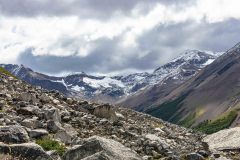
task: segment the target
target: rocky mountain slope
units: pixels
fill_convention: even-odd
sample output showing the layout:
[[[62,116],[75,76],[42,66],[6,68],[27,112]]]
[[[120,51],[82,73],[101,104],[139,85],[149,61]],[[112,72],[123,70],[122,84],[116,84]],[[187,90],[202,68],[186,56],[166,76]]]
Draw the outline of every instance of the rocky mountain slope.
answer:
[[[188,127],[195,127],[199,130],[203,131],[207,133],[212,133],[216,131],[230,126],[230,125],[234,126],[238,125],[239,121],[238,115],[240,103],[239,104],[240,94],[239,82],[240,56],[240,44],[238,44],[232,48],[209,65],[202,70],[197,75],[181,85],[175,89],[170,93],[164,97],[156,100],[146,112],[153,115],[175,123],[182,124]]]
[[[182,127],[177,126],[145,114],[136,112],[129,109],[116,107],[105,104],[101,105],[84,101],[79,101],[75,99],[66,97],[58,92],[43,90],[38,87],[33,87],[20,80],[13,77],[8,74],[0,73],[0,159],[20,159],[29,160],[38,159],[45,160],[49,159],[77,160],[81,159],[88,160],[98,159],[109,160],[113,160],[117,159],[121,160],[160,159],[173,159],[202,160],[206,157],[210,157],[214,156],[208,149],[208,145],[202,141],[203,135]]]
[[[180,55],[179,57],[168,63],[158,68],[152,73],[137,73],[124,76],[116,76],[112,77],[104,76],[96,76],[88,75],[84,73],[74,74],[64,77],[58,77],[50,76],[35,72],[31,69],[23,66],[24,65],[14,65],[10,64],[6,65],[0,65],[1,66],[16,76],[25,81],[33,85],[42,87],[49,90],[56,90],[69,96],[77,97],[83,99],[94,100],[94,101],[115,103],[120,100],[133,94],[137,93],[147,87],[152,86],[156,84],[166,84],[167,88],[172,88],[180,84],[188,79],[194,75],[202,68],[209,64],[215,59],[222,53],[216,53],[199,51],[195,50],[189,50]]]
[[[132,108],[138,111],[144,111],[157,101],[170,93],[180,85],[184,82],[188,80],[198,73],[201,69],[210,64],[218,57],[223,53],[221,52],[217,53],[197,51],[198,50],[190,50],[185,52],[175,59],[168,63],[162,66],[155,70],[149,79],[150,83],[153,79],[157,79],[152,85],[148,85],[146,88],[119,101],[118,103],[123,106]]]

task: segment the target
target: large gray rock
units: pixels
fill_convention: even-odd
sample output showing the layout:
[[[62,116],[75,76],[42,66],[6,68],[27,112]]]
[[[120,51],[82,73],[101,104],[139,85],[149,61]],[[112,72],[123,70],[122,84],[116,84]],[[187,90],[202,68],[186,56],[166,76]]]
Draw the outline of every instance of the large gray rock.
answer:
[[[35,130],[30,130],[29,132],[29,136],[32,138],[40,138],[48,135],[48,131],[47,131],[44,129],[33,129]]]
[[[82,159],[87,160],[99,160],[97,159],[106,160],[141,160],[142,158],[133,151],[131,149],[127,148],[118,142],[117,142],[113,140],[103,138],[101,137],[95,136],[85,140],[87,141],[85,141],[82,145],[73,147],[73,148],[67,151],[63,157],[64,160],[78,160]]]
[[[27,105],[29,106],[19,108],[17,109],[17,113],[24,115],[36,115],[40,113],[40,109],[36,106],[32,105]]]
[[[52,120],[56,122],[61,122],[61,118],[59,109],[56,108],[51,106],[45,106],[43,110],[44,112],[44,116],[46,120]]]
[[[0,154],[9,155],[14,158],[28,160],[52,160],[52,159],[39,145],[32,143],[25,143],[19,144],[7,145],[3,143],[0,142]]]
[[[25,129],[20,126],[16,125],[11,125],[9,126],[0,126],[0,141],[6,143],[24,143],[29,141],[28,133],[27,133]]]
[[[222,151],[223,150],[233,150],[240,149],[240,127],[236,127],[234,128],[222,130],[216,133],[206,136],[203,140],[209,145],[209,149],[213,151],[216,150]]]
[[[91,112],[92,112],[92,114],[100,118],[104,118],[111,119],[115,120],[116,118],[116,116],[115,111],[114,111],[112,106],[105,104],[103,105],[99,105],[94,107]]]
[[[64,128],[63,130],[59,130],[54,136],[55,139],[57,139],[66,144],[71,144],[74,138],[75,139],[77,137],[78,133],[70,124],[66,124],[62,127]]]
[[[64,130],[62,127],[61,123],[58,122],[53,120],[49,120],[47,123],[47,129],[52,133],[56,133],[60,130]]]
[[[26,127],[29,128],[34,129],[38,128],[42,128],[43,127],[43,123],[40,122],[37,117],[32,117],[34,118],[27,118],[20,122],[21,125]]]
[[[164,139],[160,137],[153,134],[146,134],[144,138],[147,140],[148,140],[152,143],[150,144],[155,144],[157,145],[154,147],[158,147],[159,149],[159,147],[164,148],[170,148],[169,144],[167,143],[166,142],[167,139]],[[160,148],[159,150],[161,150]],[[159,145],[161,146],[158,146]]]
[[[201,155],[197,153],[191,153],[186,156],[186,160],[204,160],[205,158]]]
[[[51,100],[49,96],[45,94],[43,94],[38,97],[42,102],[46,103],[50,101]]]
[[[23,101],[35,103],[39,102],[39,100],[37,99],[35,94],[24,92],[25,93],[21,93],[19,96],[19,99]]]

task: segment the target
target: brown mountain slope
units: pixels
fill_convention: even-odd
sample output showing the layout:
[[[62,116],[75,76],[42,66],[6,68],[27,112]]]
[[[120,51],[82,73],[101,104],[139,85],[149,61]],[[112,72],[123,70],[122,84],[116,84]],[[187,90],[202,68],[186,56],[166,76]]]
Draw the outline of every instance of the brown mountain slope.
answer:
[[[240,96],[240,43],[239,43],[216,60],[211,64],[202,70],[197,75],[181,85],[177,88],[172,90],[170,94],[166,95],[162,95],[151,103],[147,105],[151,108],[143,111],[155,116],[175,123],[179,123],[188,126],[186,127],[194,126],[200,122],[207,120],[212,120],[219,119],[219,117],[223,117],[227,119],[230,111],[238,112],[237,110],[240,106],[239,100]],[[233,121],[236,116],[234,114],[234,118],[230,119],[229,121]],[[237,125],[236,119],[234,125]]]

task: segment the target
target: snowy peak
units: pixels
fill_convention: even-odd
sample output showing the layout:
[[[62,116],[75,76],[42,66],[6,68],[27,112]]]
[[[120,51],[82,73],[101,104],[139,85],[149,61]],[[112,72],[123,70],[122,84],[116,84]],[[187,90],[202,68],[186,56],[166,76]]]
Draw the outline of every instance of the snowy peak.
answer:
[[[193,65],[197,67],[201,68],[209,64],[218,57],[224,53],[225,52],[218,52],[204,51],[192,50],[188,50],[179,55],[179,56],[168,63],[160,67],[153,72],[156,72],[163,68],[167,69],[172,68],[177,68],[184,65],[188,64],[189,65]]]
[[[23,65],[16,65],[6,64],[8,65],[2,64],[1,67],[2,67],[9,71],[13,74],[17,76],[18,77],[24,77],[27,72],[34,72],[29,68],[27,68]]]
[[[179,56],[168,63],[156,69],[153,73],[155,79],[152,80],[152,83],[156,83],[156,80],[170,79],[174,79],[183,81],[190,78],[194,75],[201,69],[210,64],[218,57],[224,53],[222,52],[216,52],[204,51],[192,50],[188,50],[179,55]]]
[[[180,83],[190,78],[198,72],[202,68],[211,63],[221,54],[217,53],[193,50],[188,50],[183,53],[179,56],[168,63],[158,68],[151,73],[145,73],[147,72],[130,74],[125,76],[97,76],[89,75],[83,72],[79,73],[71,74],[67,76],[63,77],[59,77],[49,76],[39,73],[35,72],[29,68],[25,67],[22,65],[1,65],[1,66],[15,75],[31,84],[40,86],[47,89],[52,89],[60,91],[66,94],[82,98],[89,99],[93,99],[97,97],[101,97],[103,99],[114,99],[114,100],[134,94],[139,91],[150,85],[160,84],[164,83],[168,83],[168,81],[174,81],[174,83]]]

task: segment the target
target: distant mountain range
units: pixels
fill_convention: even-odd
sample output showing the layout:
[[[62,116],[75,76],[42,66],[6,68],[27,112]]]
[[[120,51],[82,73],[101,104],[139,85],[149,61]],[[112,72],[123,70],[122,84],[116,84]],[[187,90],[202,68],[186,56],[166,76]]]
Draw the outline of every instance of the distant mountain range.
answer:
[[[181,54],[179,57],[178,57],[166,64],[158,68],[151,73],[137,73],[124,76],[115,76],[111,77],[105,76],[97,76],[89,75],[85,73],[81,73],[69,75],[64,77],[60,77],[50,76],[40,73],[36,72],[29,68],[22,65],[8,64],[1,64],[1,66],[16,76],[25,81],[33,85],[38,86],[50,90],[57,90],[69,96],[77,97],[81,99],[93,100],[99,102],[120,103],[124,101],[128,97],[138,94],[142,90],[146,90],[146,88],[152,87],[156,85],[161,85],[169,87],[169,89],[175,88],[175,87],[184,82],[199,72],[199,70],[203,68],[207,65],[213,62],[221,53],[206,52],[202,51],[194,50],[189,50]],[[140,110],[139,105],[133,104],[133,108]]]
[[[142,109],[141,111],[145,112],[159,118],[188,127],[192,127],[197,129],[206,133],[212,133],[227,127],[239,126],[240,120],[239,119],[240,101],[240,43],[239,43],[227,51],[213,62],[204,68],[197,74],[180,85],[175,86],[175,88],[167,92],[164,87],[157,85],[157,87],[148,89],[141,93],[127,99],[123,104],[131,104],[131,106],[136,99],[140,100],[136,106],[135,104],[135,109]]]

